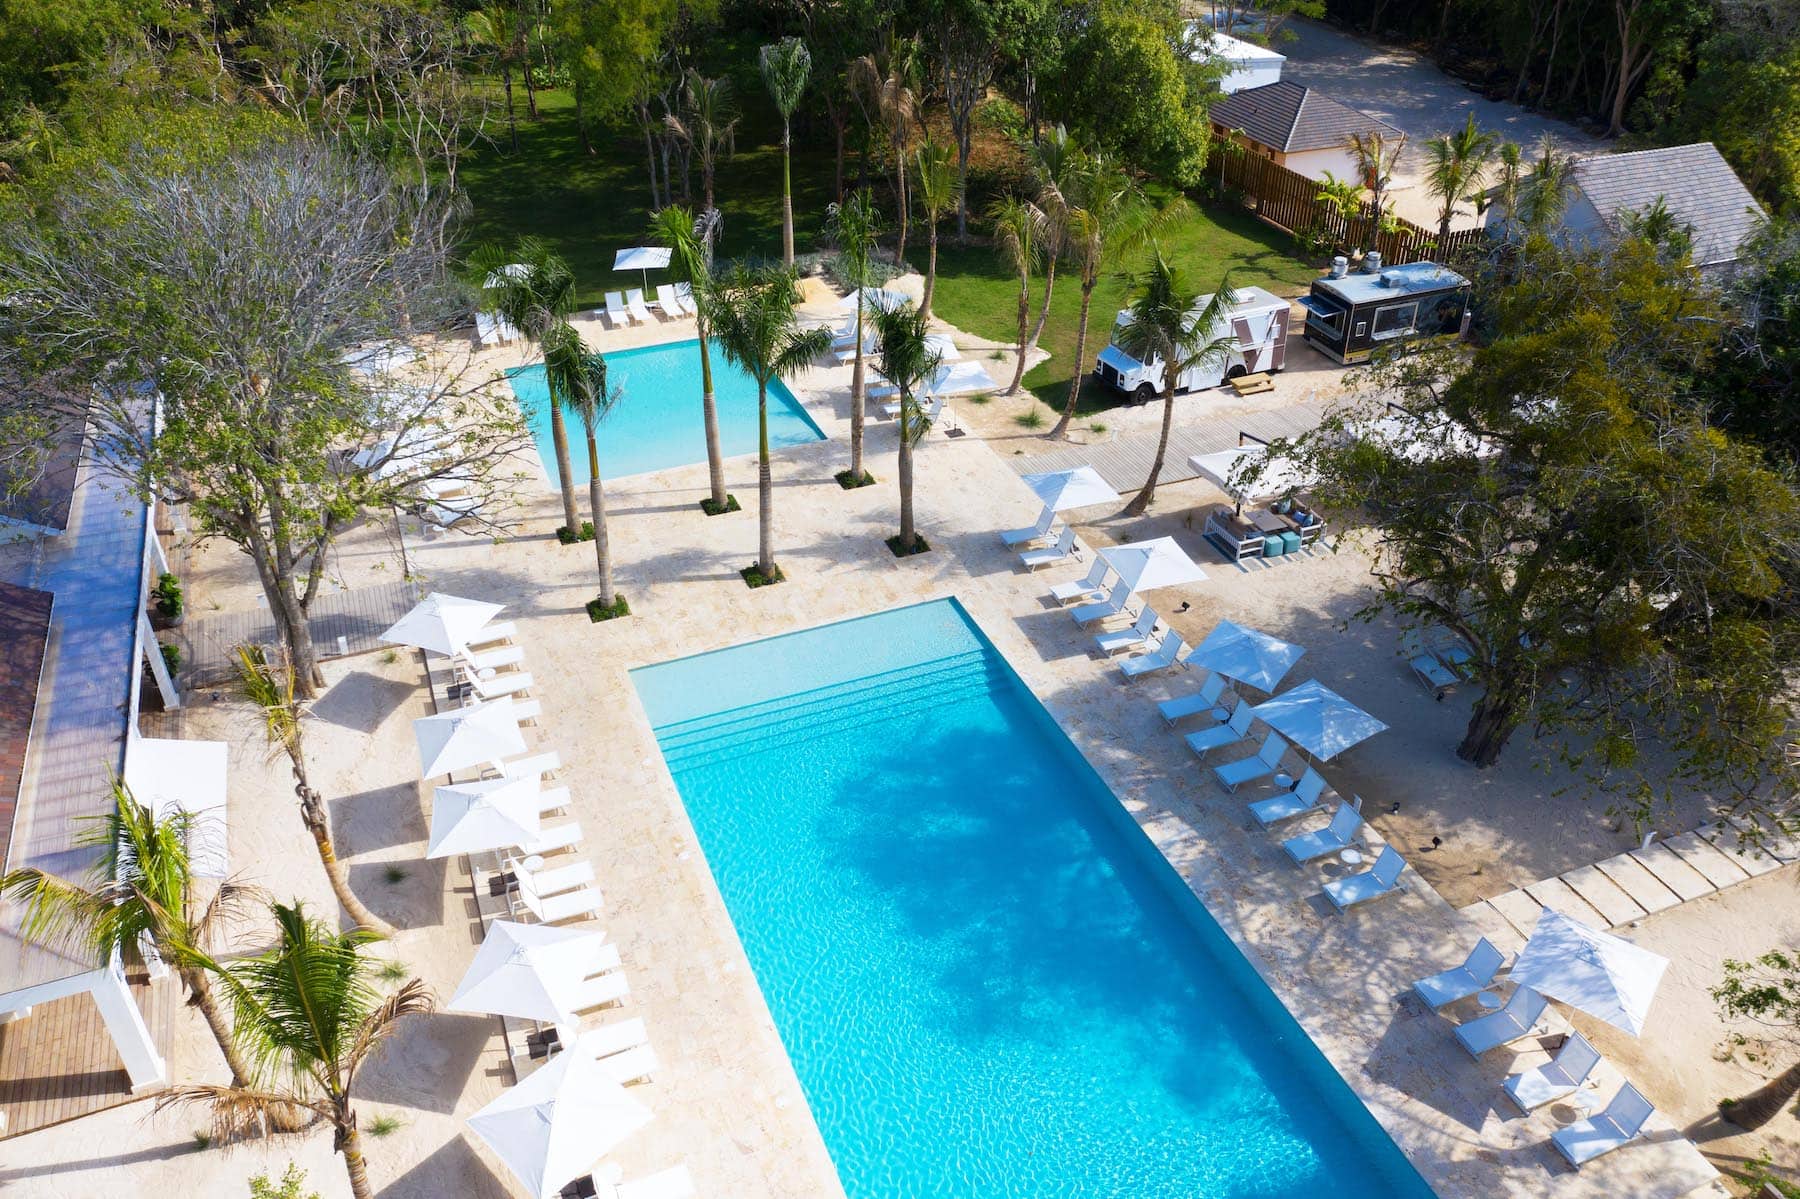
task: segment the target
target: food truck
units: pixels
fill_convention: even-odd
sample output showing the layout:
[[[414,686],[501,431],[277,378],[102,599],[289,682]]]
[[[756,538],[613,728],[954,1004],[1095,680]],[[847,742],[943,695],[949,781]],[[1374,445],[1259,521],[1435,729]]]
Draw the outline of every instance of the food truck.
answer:
[[[1177,380],[1178,392],[1217,387],[1229,379],[1251,373],[1279,371],[1284,365],[1291,304],[1261,288],[1255,286],[1231,289],[1236,299],[1215,327],[1201,333],[1202,343],[1230,335],[1233,343],[1227,355],[1187,368]],[[1159,355],[1144,363],[1117,345],[1118,329],[1129,320],[1129,310],[1121,310],[1115,323],[1113,341],[1100,352],[1094,371],[1099,381],[1141,403],[1160,395],[1163,387],[1163,364]],[[1201,312],[1214,297],[1201,296],[1192,312]]]
[[[1469,280],[1442,265],[1426,261],[1397,266],[1383,266],[1379,253],[1366,254],[1361,270],[1350,272],[1346,258],[1336,258],[1329,274],[1313,282],[1310,294],[1299,301],[1306,313],[1303,339],[1334,360],[1345,365],[1364,362],[1383,349],[1404,345],[1413,347],[1456,338],[1463,332],[1471,288]]]

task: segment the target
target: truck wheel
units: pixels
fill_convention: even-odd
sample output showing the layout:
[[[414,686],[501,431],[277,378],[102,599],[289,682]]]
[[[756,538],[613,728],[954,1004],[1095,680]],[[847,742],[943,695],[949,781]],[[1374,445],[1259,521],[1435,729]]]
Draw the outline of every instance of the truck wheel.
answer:
[[[1149,384],[1140,384],[1132,394],[1131,400],[1133,404],[1142,405],[1147,403],[1154,399],[1156,393],[1154,387]]]
[[[1244,376],[1249,373],[1247,367],[1241,364],[1237,364],[1230,367],[1227,371],[1225,377],[1227,381]]]

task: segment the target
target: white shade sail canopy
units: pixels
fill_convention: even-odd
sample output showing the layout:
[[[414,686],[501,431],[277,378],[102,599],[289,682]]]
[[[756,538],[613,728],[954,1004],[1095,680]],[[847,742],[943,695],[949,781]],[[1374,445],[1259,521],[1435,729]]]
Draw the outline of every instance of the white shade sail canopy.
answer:
[[[672,252],[668,247],[640,246],[621,249],[615,253],[614,271],[661,269],[667,268],[671,262]]]
[[[937,355],[941,363],[955,362],[962,358],[960,351],[950,336],[943,334],[928,334],[924,340],[927,353]]]
[[[1277,497],[1291,491],[1309,486],[1315,481],[1288,459],[1269,459],[1266,446],[1253,445],[1189,457],[1189,465],[1200,475],[1240,502]]]
[[[1203,580],[1208,576],[1180,547],[1171,536],[1138,543],[1105,547],[1098,552],[1134,593]]]
[[[1253,708],[1252,713],[1319,761],[1328,760],[1388,728],[1385,724],[1316,680],[1309,680]]]
[[[925,385],[921,393],[926,396],[936,397],[976,393],[994,390],[996,386],[992,378],[978,362],[963,360],[941,364]]]
[[[859,288],[853,290],[840,300],[837,306],[840,312],[854,312],[860,299],[865,313],[871,310],[886,312],[900,308],[911,301],[911,297],[897,290],[873,288]]]
[[[573,929],[495,919],[490,925],[482,944],[446,1007],[452,1011],[491,1014],[548,1022],[572,1022],[570,1007],[583,980],[590,974],[606,936],[594,929]]]
[[[1391,413],[1357,428],[1356,434],[1410,461],[1422,462],[1446,455],[1488,457],[1497,452],[1495,447],[1464,427],[1446,418],[1431,422],[1414,416]]]
[[[1531,937],[1509,974],[1510,979],[1635,1035],[1641,1034],[1659,982],[1669,963],[1667,959],[1613,935],[1592,928],[1561,913],[1544,908]]]
[[[447,656],[462,652],[475,634],[503,610],[504,605],[433,592],[429,594],[379,637],[389,643],[411,646]]]
[[[1067,470],[1022,476],[1023,481],[1040,499],[1054,511],[1060,511],[1116,501],[1121,497],[1092,466],[1082,466]]]
[[[1221,621],[1188,655],[1186,662],[1217,672],[1238,683],[1270,694],[1281,680],[1306,652],[1304,648],[1231,621]]]
[[[127,750],[122,781],[136,802],[163,819],[182,811],[193,817],[189,830],[188,853],[192,873],[201,878],[224,878],[230,873],[228,867],[227,786],[228,746],[226,742],[132,737]]]
[[[502,759],[525,751],[526,745],[516,717],[511,696],[505,696],[482,704],[435,714],[414,720],[414,729],[420,755],[422,777],[429,778],[480,765],[492,764],[497,767]]]
[[[556,1054],[550,1062],[467,1118],[469,1126],[525,1185],[534,1199],[552,1199],[565,1184],[591,1170],[595,1162],[650,1120],[653,1114],[606,1074],[593,1056],[569,1049]]]
[[[539,815],[540,783],[537,775],[516,779],[494,779],[435,787],[434,792],[427,858],[438,858],[524,845],[536,839],[541,832]]]
[[[484,288],[492,289],[504,287],[509,280],[520,281],[528,279],[532,273],[532,267],[525,263],[512,263],[500,267],[489,273],[484,280]]]

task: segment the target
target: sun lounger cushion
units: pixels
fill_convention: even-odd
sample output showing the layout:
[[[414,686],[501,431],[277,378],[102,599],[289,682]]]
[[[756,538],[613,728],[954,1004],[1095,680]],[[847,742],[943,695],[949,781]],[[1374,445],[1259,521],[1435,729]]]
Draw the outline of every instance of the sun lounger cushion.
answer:
[[[634,1049],[648,1043],[649,1037],[644,1022],[641,1018],[632,1018],[581,1032],[577,1042],[577,1050],[598,1059]]]
[[[1215,712],[1221,721],[1229,718],[1229,714],[1218,707],[1218,701],[1223,693],[1226,681],[1223,675],[1213,672],[1198,692],[1160,702],[1157,707],[1165,722],[1172,725],[1185,717],[1203,712]]]
[[[1552,1132],[1552,1142],[1565,1159],[1576,1168],[1635,1140],[1655,1108],[1629,1083],[1623,1085],[1604,1111],[1589,1119],[1580,1121]]]
[[[584,980],[575,990],[571,1007],[572,1012],[578,1012],[618,1003],[630,994],[629,980],[622,971],[614,970]]]
[[[695,1185],[685,1165],[678,1165],[642,1179],[618,1184],[612,1188],[610,1199],[691,1199],[696,1193]]]
[[[602,1068],[614,1081],[622,1085],[651,1078],[660,1066],[652,1046],[645,1044],[632,1049],[600,1059],[599,1063]]]
[[[1522,986],[1516,989],[1503,1008],[1460,1025],[1455,1029],[1456,1039],[1471,1056],[1479,1058],[1483,1053],[1530,1034],[1547,1007],[1547,1000],[1529,987]]]
[[[1419,980],[1413,986],[1414,992],[1426,1005],[1434,1010],[1481,991],[1492,983],[1506,957],[1485,937],[1480,939],[1463,964]]]
[[[1571,1032],[1551,1061],[1507,1077],[1502,1089],[1521,1111],[1528,1113],[1538,1107],[1567,1097],[1580,1088],[1602,1058],[1600,1054],[1579,1032]]]

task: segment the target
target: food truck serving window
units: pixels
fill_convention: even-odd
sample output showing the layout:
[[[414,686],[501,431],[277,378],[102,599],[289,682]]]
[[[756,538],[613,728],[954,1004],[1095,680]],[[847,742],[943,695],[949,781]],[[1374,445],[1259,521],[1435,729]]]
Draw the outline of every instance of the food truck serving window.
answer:
[[[1413,334],[1416,330],[1417,302],[1388,306],[1377,309],[1374,315],[1371,336],[1372,340],[1383,340]]]
[[[1334,336],[1341,336],[1343,331],[1345,310],[1315,295],[1309,295],[1301,298],[1299,302],[1307,310],[1309,323],[1318,326],[1321,330]]]

